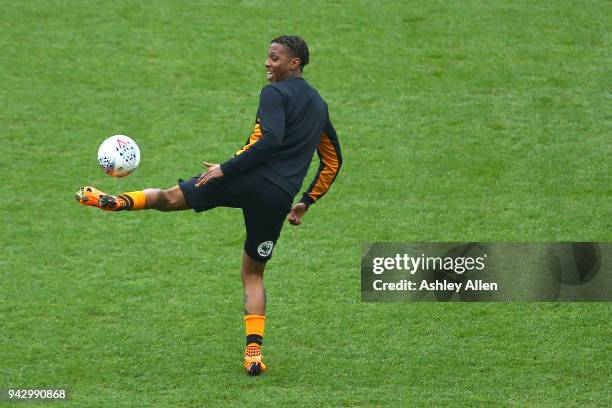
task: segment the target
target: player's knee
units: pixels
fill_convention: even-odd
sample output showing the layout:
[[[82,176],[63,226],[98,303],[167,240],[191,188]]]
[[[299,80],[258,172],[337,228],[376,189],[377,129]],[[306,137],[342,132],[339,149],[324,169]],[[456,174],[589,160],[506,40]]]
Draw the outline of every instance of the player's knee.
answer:
[[[242,275],[248,277],[263,277],[264,271],[265,270],[266,262],[257,261],[250,257],[245,251],[243,255]]]
[[[159,204],[157,209],[161,211],[172,211],[178,209],[179,205],[179,200],[174,193],[170,190],[159,190],[158,195],[158,202]]]

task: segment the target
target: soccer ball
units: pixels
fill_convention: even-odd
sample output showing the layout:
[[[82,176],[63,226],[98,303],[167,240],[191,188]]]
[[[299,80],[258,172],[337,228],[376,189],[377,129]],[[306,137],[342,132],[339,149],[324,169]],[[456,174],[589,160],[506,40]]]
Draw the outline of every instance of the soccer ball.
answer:
[[[103,141],[98,150],[98,161],[104,172],[113,177],[124,177],[130,174],[138,167],[140,160],[140,151],[138,146],[133,139],[124,135],[114,135]]]

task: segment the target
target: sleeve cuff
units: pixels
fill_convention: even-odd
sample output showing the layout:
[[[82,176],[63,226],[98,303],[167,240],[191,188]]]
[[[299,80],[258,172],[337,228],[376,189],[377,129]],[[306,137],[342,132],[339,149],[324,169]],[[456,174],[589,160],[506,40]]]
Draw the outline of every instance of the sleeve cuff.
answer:
[[[235,173],[234,169],[232,165],[232,160],[234,159],[231,159],[219,165],[222,171],[224,176],[231,176]]]
[[[306,194],[304,194],[301,199],[300,202],[305,204],[307,211],[310,206],[311,205],[315,203],[316,202],[312,199]]]

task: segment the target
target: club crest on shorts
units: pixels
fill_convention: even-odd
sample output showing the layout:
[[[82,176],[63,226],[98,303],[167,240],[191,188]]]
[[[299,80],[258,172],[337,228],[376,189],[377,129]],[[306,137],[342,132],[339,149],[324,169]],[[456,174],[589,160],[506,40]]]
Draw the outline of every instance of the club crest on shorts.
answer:
[[[272,251],[274,245],[273,241],[267,241],[260,243],[257,249],[259,255],[263,257],[266,257],[270,255]]]

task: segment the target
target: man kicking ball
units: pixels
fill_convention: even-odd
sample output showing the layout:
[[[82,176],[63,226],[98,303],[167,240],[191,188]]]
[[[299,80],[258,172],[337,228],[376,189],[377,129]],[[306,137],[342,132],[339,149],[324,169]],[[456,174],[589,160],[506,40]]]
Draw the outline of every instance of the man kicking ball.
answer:
[[[152,209],[162,211],[177,211],[190,209],[201,212],[220,206],[242,209],[246,228],[246,238],[242,260],[241,275],[243,285],[246,334],[245,369],[251,375],[258,375],[267,368],[262,359],[261,349],[264,332],[266,298],[263,277],[266,262],[270,259],[286,217],[292,225],[299,225],[308,207],[324,195],[334,181],[342,164],[342,158],[338,138],[329,118],[327,105],[316,90],[303,77],[303,67],[309,63],[309,51],[306,43],[301,37],[283,35],[270,42],[265,66],[269,83],[262,88],[254,129],[246,143],[232,158],[221,164],[205,163],[207,171],[166,190],[153,188],[113,195],[108,194],[89,186],[80,189],[75,197],[79,203],[109,211]],[[298,203],[291,207],[305,177],[316,149],[320,162],[316,176]]]

